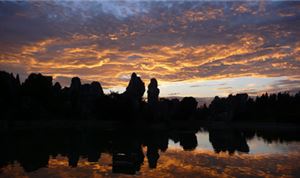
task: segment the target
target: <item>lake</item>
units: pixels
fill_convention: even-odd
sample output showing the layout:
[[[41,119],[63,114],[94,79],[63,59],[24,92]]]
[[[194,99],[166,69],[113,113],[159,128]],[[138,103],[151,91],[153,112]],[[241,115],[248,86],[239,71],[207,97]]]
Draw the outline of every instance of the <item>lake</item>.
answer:
[[[134,176],[149,177],[300,177],[300,130],[296,128],[244,128],[200,127],[196,129],[157,129],[119,128],[114,130],[78,128],[74,129],[18,129],[1,132],[0,177],[108,177],[130,177]]]

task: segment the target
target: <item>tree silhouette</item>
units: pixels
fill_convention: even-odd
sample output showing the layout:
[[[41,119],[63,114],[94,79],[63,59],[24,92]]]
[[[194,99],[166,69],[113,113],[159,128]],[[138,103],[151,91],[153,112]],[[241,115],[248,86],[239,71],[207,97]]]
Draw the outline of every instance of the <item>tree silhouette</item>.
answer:
[[[164,98],[159,99],[159,92],[158,83],[156,79],[152,78],[148,86],[147,97],[147,103],[142,99],[145,91],[145,85],[141,78],[135,73],[133,73],[124,93],[116,93],[104,94],[101,84],[95,81],[89,84],[82,84],[80,78],[76,77],[72,78],[70,87],[63,87],[57,82],[53,85],[53,77],[32,73],[21,85],[19,76],[0,71],[0,108],[1,120],[13,121],[18,120],[99,120],[123,121],[125,123],[137,120],[146,120],[150,122],[154,122],[169,123],[178,120],[184,121],[193,120],[235,122],[235,121],[290,122],[298,123],[300,119],[300,92],[294,95],[287,93],[270,94],[266,93],[255,98],[249,96],[245,93],[233,95],[222,98],[216,96],[209,105],[205,105],[198,107],[198,103],[196,99],[192,97],[185,97],[181,100]]]

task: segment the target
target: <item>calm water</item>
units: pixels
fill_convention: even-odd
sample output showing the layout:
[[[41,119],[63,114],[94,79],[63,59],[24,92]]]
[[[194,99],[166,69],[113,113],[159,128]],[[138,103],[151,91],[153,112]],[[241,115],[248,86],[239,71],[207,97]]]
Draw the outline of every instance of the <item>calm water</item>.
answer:
[[[240,154],[244,153],[253,154],[276,154],[274,153],[281,154],[295,152],[299,152],[300,154],[300,141],[296,140],[292,141],[277,140],[275,139],[271,141],[269,141],[257,136],[252,137],[254,138],[246,139],[247,144],[249,148],[249,152],[245,151],[236,151],[235,154]],[[214,148],[212,144],[209,139],[209,133],[203,131],[201,132],[196,133],[197,141],[198,144],[195,150],[202,151],[214,151]],[[176,148],[176,149],[183,150],[181,145],[179,143],[175,143],[171,138],[169,141],[169,147]],[[224,142],[230,144],[230,140],[224,140]],[[229,153],[227,149],[225,153]]]
[[[1,132],[0,177],[103,177],[107,176],[118,177],[142,176],[147,177],[192,177],[300,177],[300,131],[293,129],[222,129],[202,128],[198,130],[143,130],[125,129],[117,131],[105,131],[82,129],[29,130],[23,131],[9,131]]]

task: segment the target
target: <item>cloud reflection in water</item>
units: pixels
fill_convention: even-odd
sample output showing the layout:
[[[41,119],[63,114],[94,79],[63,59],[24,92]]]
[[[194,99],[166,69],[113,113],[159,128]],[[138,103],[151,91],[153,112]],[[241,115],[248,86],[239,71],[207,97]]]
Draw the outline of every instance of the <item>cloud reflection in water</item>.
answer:
[[[190,151],[183,151],[179,148],[171,147],[165,153],[161,152],[159,161],[156,169],[149,169],[147,161],[144,161],[144,165],[142,165],[141,170],[136,176],[155,177],[238,177],[244,176],[251,177],[300,177],[300,168],[299,164],[300,158],[300,153],[293,152],[285,154],[236,154],[231,156],[225,153],[216,154],[211,151],[198,150]],[[49,164],[47,168],[43,168],[30,173],[25,173],[18,163],[11,165],[2,169],[1,177],[85,177],[104,177],[108,176],[117,177],[132,177],[132,175],[116,174],[112,174],[111,157],[109,154],[103,154],[97,164],[88,162],[87,159],[81,158],[76,168],[72,168],[68,166],[68,158],[61,156],[53,157],[49,160]]]

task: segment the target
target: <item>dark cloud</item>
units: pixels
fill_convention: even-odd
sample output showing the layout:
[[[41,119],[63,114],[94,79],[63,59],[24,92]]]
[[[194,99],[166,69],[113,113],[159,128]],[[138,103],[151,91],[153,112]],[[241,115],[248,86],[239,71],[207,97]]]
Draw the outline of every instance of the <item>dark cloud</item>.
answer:
[[[289,92],[290,94],[294,94],[300,92],[300,80],[286,79],[282,80],[280,80],[274,83],[270,86],[269,87],[267,91],[268,93],[285,92]]]
[[[222,86],[227,84],[225,83],[220,83],[216,84],[199,84],[189,86],[192,88],[204,87],[215,86]]]

